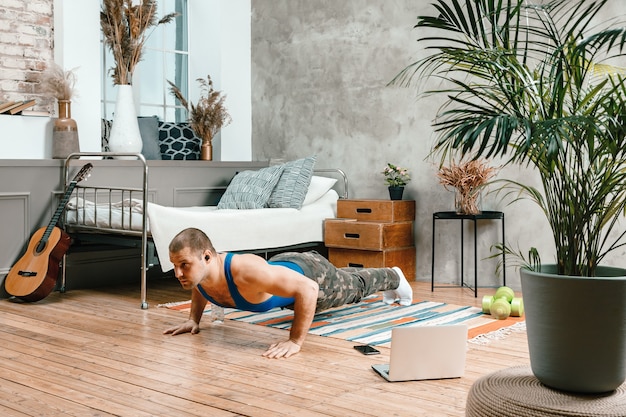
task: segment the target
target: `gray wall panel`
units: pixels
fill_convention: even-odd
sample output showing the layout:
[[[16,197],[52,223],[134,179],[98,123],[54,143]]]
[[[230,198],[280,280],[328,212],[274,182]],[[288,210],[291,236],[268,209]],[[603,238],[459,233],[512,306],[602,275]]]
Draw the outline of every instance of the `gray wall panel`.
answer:
[[[29,219],[29,209],[28,211],[30,193],[24,192],[15,194],[7,193],[0,193],[0,220],[0,234],[3,238],[0,241],[0,274],[7,274],[14,262],[18,259],[25,248],[30,236]]]
[[[49,224],[64,193],[63,160],[0,160],[0,232],[3,238],[0,244],[0,286],[12,266],[22,255],[32,235],[36,230]],[[220,196],[232,177],[238,172],[268,166],[267,162],[148,161],[148,200],[163,205],[187,206],[217,204]],[[92,250],[71,246],[68,258],[68,288],[75,288],[110,282],[111,277],[125,277],[137,283],[140,275],[139,252],[126,249],[110,250]],[[143,169],[136,161],[116,160],[92,160],[73,160],[69,177],[73,178],[78,168],[90,161],[94,166],[89,177],[84,182],[84,186],[128,186],[142,188]],[[7,296],[1,286],[0,296]]]

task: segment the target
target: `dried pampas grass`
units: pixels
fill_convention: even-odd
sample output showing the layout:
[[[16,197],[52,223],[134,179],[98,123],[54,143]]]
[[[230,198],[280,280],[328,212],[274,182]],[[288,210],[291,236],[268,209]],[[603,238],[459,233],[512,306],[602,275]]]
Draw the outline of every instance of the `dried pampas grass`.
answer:
[[[171,93],[179,100],[181,104],[189,113],[189,125],[193,129],[197,136],[201,138],[204,144],[210,144],[213,138],[221,128],[229,124],[232,120],[224,105],[226,96],[220,92],[213,89],[213,82],[208,74],[206,80],[201,78],[197,79],[202,93],[201,97],[195,105],[191,103],[183,96],[181,91],[175,84],[168,80]]]
[[[157,22],[156,17],[157,8],[155,0],[104,0],[100,14],[100,21],[105,43],[110,49],[116,64],[111,70],[114,84],[118,85],[131,84],[134,71],[137,65],[142,58],[143,47],[150,33],[146,33],[148,29],[170,22],[176,17],[178,13],[169,13]]]
[[[476,214],[480,212],[477,202],[480,191],[497,172],[496,168],[489,166],[482,158],[456,164],[453,160],[449,167],[441,167],[437,174],[440,182],[445,188],[452,187],[457,190],[457,199],[455,202],[457,212],[468,214]]]
[[[52,62],[41,75],[40,84],[41,93],[54,97],[57,101],[64,100],[71,100],[75,93],[74,89],[76,81],[75,69],[65,71],[62,67],[57,64]]]

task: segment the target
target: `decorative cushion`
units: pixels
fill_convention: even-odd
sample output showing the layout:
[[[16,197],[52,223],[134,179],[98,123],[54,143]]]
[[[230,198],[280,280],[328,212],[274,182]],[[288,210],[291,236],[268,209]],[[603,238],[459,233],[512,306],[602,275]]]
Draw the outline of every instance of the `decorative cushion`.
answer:
[[[105,119],[101,119],[101,151],[104,152],[109,152],[110,150],[108,146],[108,140],[109,138],[112,125],[112,121],[110,120]]]
[[[254,171],[244,171],[239,173],[234,177],[217,205],[217,209],[256,209],[266,207],[271,194],[279,179],[284,169],[284,165],[277,165]]]
[[[292,161],[283,164],[284,169],[278,182],[272,193],[268,202],[268,206],[272,208],[290,208],[301,209],[310,183],[314,165],[316,160],[316,156],[312,156]]]
[[[199,159],[200,151],[201,139],[196,136],[194,132],[187,123],[179,123],[163,122],[159,121],[159,141],[161,156],[162,160],[195,160]]]
[[[151,116],[149,117],[138,117],[139,128],[143,144],[142,153],[147,160],[161,160],[161,154],[159,144],[158,116]]]
[[[312,203],[316,201],[324,195],[334,186],[338,179],[333,178],[318,176],[312,176],[310,184],[305,198],[303,202],[303,206]]]

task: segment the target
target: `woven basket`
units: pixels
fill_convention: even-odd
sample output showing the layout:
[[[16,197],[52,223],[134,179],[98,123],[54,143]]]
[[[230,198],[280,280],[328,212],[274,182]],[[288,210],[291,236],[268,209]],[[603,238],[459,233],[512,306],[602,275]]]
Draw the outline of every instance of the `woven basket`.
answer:
[[[626,416],[626,384],[621,385],[618,389],[610,393],[595,395],[579,395],[556,390],[544,386],[532,373],[530,367],[525,366],[510,368],[495,372],[479,379],[473,384],[469,392],[466,405],[466,417],[499,417],[514,416],[518,417],[573,416],[600,416],[621,417]]]

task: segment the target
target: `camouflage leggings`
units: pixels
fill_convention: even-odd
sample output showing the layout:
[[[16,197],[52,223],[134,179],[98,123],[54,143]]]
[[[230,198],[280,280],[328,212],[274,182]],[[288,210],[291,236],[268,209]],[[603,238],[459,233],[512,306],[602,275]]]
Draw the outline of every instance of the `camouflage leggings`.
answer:
[[[395,289],[399,286],[400,278],[392,268],[336,268],[325,258],[315,251],[303,252],[305,253],[287,252],[273,256],[269,261],[282,261],[293,262],[302,268],[304,275],[318,283],[319,289],[316,312],[330,308],[358,302],[365,297],[379,291]]]

